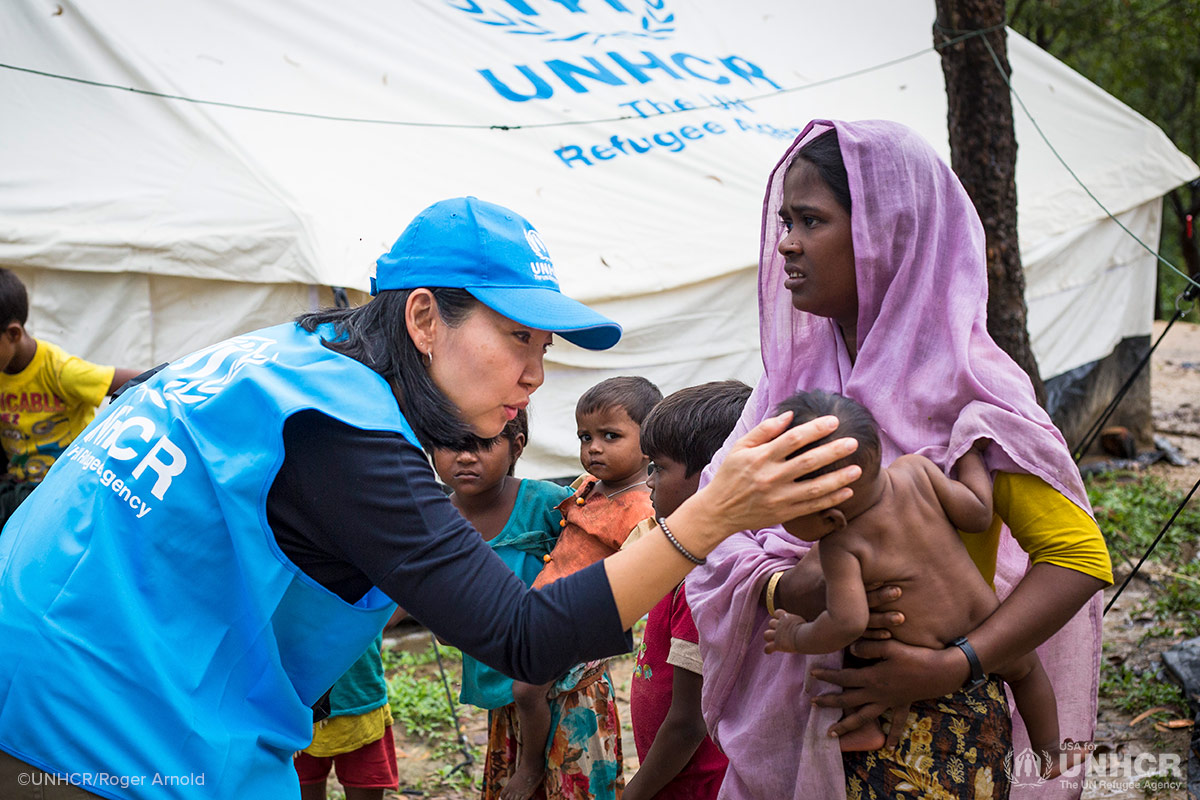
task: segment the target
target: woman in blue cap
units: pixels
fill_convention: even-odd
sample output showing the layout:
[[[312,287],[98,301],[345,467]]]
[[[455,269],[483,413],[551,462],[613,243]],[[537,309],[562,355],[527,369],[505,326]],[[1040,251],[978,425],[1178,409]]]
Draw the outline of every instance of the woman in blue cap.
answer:
[[[472,198],[440,201],[420,214],[378,264],[371,302],[359,308],[320,312],[214,345],[168,365],[121,396],[84,432],[12,519],[0,542],[0,797],[295,797],[298,791],[291,755],[309,743],[314,704],[376,636],[398,602],[425,625],[476,658],[526,682],[545,682],[576,663],[624,652],[631,646],[627,629],[728,535],[844,502],[857,467],[805,482],[796,478],[853,450],[847,439],[788,460],[786,456],[833,429],[826,419],[782,433],[787,419],[766,420],[741,441],[712,481],[635,546],[542,591],[528,591],[453,508],[438,486],[422,449],[459,446],[466,437],[495,437],[543,381],[542,358],[554,335],[590,349],[610,348],[622,333],[618,325],[561,294],[545,247],[531,225],[512,211]]]

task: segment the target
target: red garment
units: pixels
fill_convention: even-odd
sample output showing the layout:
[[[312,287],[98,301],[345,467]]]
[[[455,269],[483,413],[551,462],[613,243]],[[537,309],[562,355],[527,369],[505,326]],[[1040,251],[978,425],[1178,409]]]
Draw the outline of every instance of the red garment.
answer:
[[[356,750],[329,757],[315,757],[303,752],[298,753],[294,759],[294,765],[301,785],[310,785],[324,782],[334,766],[338,780],[344,787],[376,789],[394,789],[398,787],[399,779],[392,726],[385,726],[384,737]]]
[[[693,648],[678,643],[696,644],[694,658],[699,659],[698,645],[699,637],[682,585],[665,597],[650,611],[630,685],[630,707],[634,737],[639,760],[644,760],[672,704],[674,665],[667,660],[672,648],[672,640],[676,640],[676,650],[689,654]],[[706,800],[717,796],[729,761],[709,736],[705,736],[691,759],[679,774],[654,797],[663,800]],[[677,657],[670,659],[678,664],[682,659]]]
[[[558,506],[563,515],[562,530],[545,566],[533,583],[533,588],[542,588],[560,578],[578,571],[617,552],[639,522],[654,515],[649,491],[642,486],[630,487],[607,496],[602,492],[593,490],[599,480],[589,475],[582,477],[578,490]]]

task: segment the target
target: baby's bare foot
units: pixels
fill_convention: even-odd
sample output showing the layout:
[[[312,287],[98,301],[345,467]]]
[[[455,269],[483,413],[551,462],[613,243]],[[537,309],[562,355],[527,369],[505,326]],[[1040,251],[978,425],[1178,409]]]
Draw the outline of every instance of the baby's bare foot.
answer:
[[[806,621],[802,618],[778,608],[768,623],[768,627],[764,634],[766,642],[765,652],[799,652],[795,642],[795,632]]]
[[[883,748],[886,742],[886,738],[881,726],[877,720],[873,720],[852,731],[846,733],[838,737],[839,751],[846,752],[874,751]]]
[[[545,771],[545,763],[539,759],[530,764],[531,759],[521,759],[514,773],[501,791],[500,796],[501,800],[528,800],[542,782]]]

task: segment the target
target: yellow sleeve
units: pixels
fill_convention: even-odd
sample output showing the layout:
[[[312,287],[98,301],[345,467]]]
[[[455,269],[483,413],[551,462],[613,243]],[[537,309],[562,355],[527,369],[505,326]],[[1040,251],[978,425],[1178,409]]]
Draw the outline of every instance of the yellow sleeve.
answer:
[[[1032,563],[1048,563],[1081,572],[1110,584],[1113,580],[1111,561],[1102,535],[1094,520],[1084,511],[1040,478],[1033,475],[1000,472],[996,474],[993,487],[993,506],[995,513],[992,525],[983,533],[959,533],[978,569],[989,584],[993,583],[1001,526],[1006,523],[1019,544],[1029,555]]]
[[[1007,524],[1015,539],[1029,555],[1032,563],[1047,563],[1084,573],[1111,585],[1113,581],[1112,566],[1106,544],[1096,523],[1088,514],[1037,476],[1025,474],[998,473],[994,483],[994,510]]]

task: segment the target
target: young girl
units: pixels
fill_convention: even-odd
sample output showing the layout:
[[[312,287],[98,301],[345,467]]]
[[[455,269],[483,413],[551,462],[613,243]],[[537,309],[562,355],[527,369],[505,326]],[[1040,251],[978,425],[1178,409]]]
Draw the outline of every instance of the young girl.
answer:
[[[587,390],[576,403],[576,419],[581,463],[586,471],[572,486],[574,493],[560,504],[562,532],[533,586],[540,589],[619,550],[636,526],[654,514],[646,484],[648,459],[640,447],[640,424],[662,396],[655,385],[641,377],[622,376],[608,379]],[[579,664],[554,683],[541,685],[514,683],[514,694],[519,704],[549,706],[552,718],[543,789],[548,800],[574,800],[583,796],[593,800],[617,800],[623,789],[621,729],[606,659]]]
[[[452,491],[450,501],[526,585],[532,584],[557,538],[561,516],[556,507],[571,493],[569,489],[544,481],[515,479],[515,464],[528,440],[528,419],[523,408],[495,440],[483,441],[475,450],[434,449],[433,462],[439,477]],[[550,711],[547,703],[514,703],[513,680],[464,654],[460,701],[489,710],[489,738],[484,770],[482,797],[486,800],[525,800],[540,783],[545,769],[544,749],[550,726]]]

